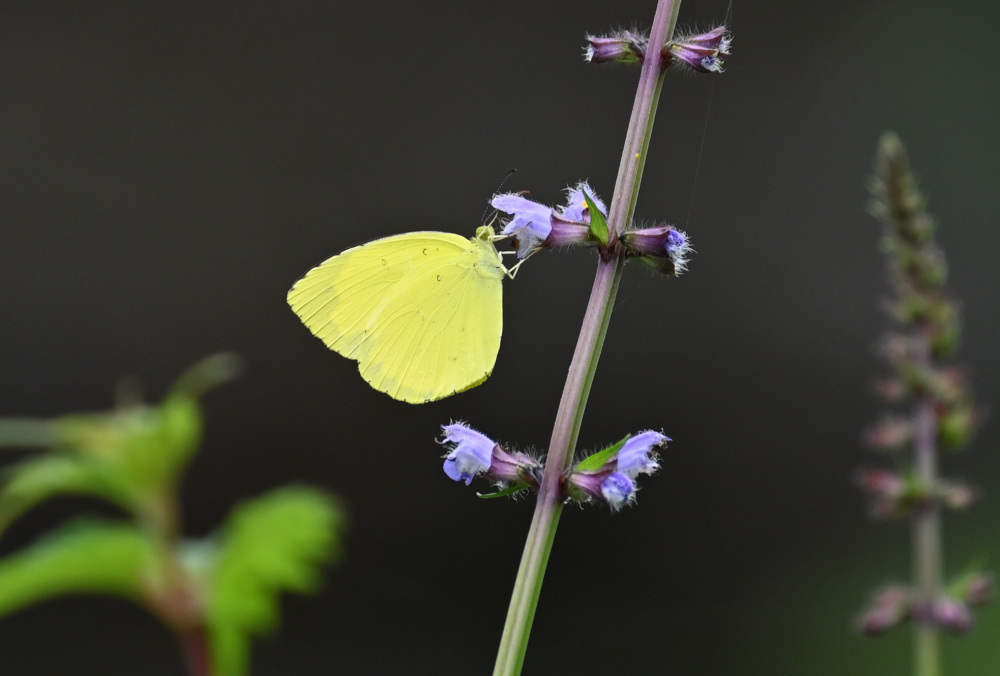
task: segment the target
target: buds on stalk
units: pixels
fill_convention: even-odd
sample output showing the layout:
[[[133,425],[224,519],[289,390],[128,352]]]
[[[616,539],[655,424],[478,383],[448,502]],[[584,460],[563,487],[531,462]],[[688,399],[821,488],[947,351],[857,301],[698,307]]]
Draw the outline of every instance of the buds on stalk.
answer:
[[[671,63],[677,63],[696,72],[711,73],[723,72],[723,62],[719,55],[730,55],[732,38],[724,24],[704,33],[694,34],[679,33],[660,50],[660,57],[664,67]],[[623,63],[638,63],[644,61],[649,48],[648,36],[625,30],[602,36],[587,36],[587,45],[584,51],[584,60],[594,63],[618,62]]]

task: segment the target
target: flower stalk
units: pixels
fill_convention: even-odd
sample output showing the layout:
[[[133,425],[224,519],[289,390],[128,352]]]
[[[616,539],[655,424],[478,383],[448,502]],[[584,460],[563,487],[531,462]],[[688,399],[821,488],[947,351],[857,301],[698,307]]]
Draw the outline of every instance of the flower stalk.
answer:
[[[914,675],[941,676],[940,634],[943,629],[961,635],[973,629],[972,607],[988,602],[992,594],[991,576],[979,571],[945,583],[942,547],[942,508],[963,509],[976,499],[975,488],[939,476],[939,452],[961,448],[968,443],[983,414],[974,403],[964,371],[947,363],[957,346],[961,323],[959,304],[946,293],[947,266],[944,255],[934,239],[936,225],[926,208],[900,139],[889,132],[880,140],[875,176],[871,186],[873,196],[872,211],[886,226],[881,248],[887,255],[894,296],[888,308],[897,326],[882,342],[881,348],[896,374],[879,382],[878,391],[892,405],[910,403],[909,415],[891,414],[867,435],[873,450],[897,455],[902,474],[876,470],[862,473],[859,484],[875,498],[873,514],[881,518],[909,517],[911,522],[913,583],[908,587],[896,586],[879,595],[860,623],[861,630],[874,637],[909,619],[914,625]]]
[[[609,323],[625,260],[617,239],[633,216],[665,69],[663,60],[650,58],[643,61],[637,90],[607,222],[610,235],[609,244],[602,252],[582,326],[560,402],[549,446],[546,465],[514,588],[494,670],[495,676],[509,676],[520,673],[546,567],[563,505],[562,477],[571,464],[588,397]],[[665,45],[672,36],[681,0],[659,0],[650,33],[650,45]]]

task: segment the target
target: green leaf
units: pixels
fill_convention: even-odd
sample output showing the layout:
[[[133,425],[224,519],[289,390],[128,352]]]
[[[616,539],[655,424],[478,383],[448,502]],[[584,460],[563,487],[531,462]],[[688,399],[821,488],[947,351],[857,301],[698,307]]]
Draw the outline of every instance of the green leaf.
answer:
[[[0,492],[0,533],[16,519],[36,505],[50,498],[61,495],[83,495],[103,498],[120,505],[126,509],[130,508],[132,488],[122,476],[106,465],[88,458],[67,456],[41,456],[27,459],[4,470],[3,475],[6,480]]]
[[[607,246],[609,239],[609,230],[604,216],[586,192],[582,191],[587,205],[590,218],[590,232],[601,246]]]
[[[477,492],[477,497],[484,499],[489,499],[503,497],[515,494],[528,489],[528,486],[521,484],[515,484],[504,489],[485,494]]]
[[[203,420],[198,398],[211,388],[232,378],[238,370],[238,360],[228,353],[207,358],[182,374],[160,405],[125,404],[108,413],[67,415],[52,421],[55,439],[54,450],[89,457],[117,468],[140,491],[163,494],[171,491],[178,476],[199,447],[202,438]],[[32,431],[22,425],[20,434]]]
[[[81,593],[115,594],[138,599],[142,590],[142,580],[155,555],[153,543],[138,530],[130,526],[91,521],[73,523],[56,530],[29,547],[0,560],[0,617],[27,606],[59,595]]]
[[[613,456],[620,450],[631,436],[630,433],[611,446],[589,456],[576,465],[574,470],[579,471],[594,471],[599,469]]]
[[[249,637],[275,630],[279,617],[279,594],[284,591],[307,593],[315,591],[320,581],[319,567],[339,555],[339,540],[344,521],[340,509],[332,497],[320,491],[304,487],[285,487],[240,505],[233,511],[220,536],[215,573],[210,582],[208,617],[213,643],[213,656],[218,676],[236,676],[243,673],[248,659]]]

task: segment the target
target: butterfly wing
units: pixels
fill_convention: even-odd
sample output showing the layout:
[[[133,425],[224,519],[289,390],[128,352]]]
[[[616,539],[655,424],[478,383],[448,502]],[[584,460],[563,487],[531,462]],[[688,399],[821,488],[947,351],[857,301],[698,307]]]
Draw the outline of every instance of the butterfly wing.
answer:
[[[504,269],[492,244],[448,233],[416,232],[381,239],[347,250],[312,269],[290,289],[287,300],[308,328],[330,348],[359,362],[360,375],[376,389],[404,402],[419,403],[436,400],[478,385],[490,375],[499,349],[502,326],[502,281]]]

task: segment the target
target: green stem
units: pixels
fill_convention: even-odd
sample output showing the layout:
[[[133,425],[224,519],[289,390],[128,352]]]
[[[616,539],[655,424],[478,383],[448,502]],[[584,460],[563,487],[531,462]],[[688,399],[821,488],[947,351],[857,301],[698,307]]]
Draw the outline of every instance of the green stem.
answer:
[[[914,669],[915,676],[941,676],[941,665],[939,638],[939,630],[932,616],[933,605],[939,597],[942,584],[942,567],[941,523],[939,506],[935,501],[916,511],[913,518],[913,556],[914,574],[920,610],[915,622]],[[933,401],[926,398],[917,405],[914,445],[914,466],[922,485],[932,487],[937,485],[936,424]],[[931,361],[929,355],[925,359],[927,365]]]
[[[633,216],[652,130],[652,125],[663,80],[664,68],[657,48],[651,48],[649,56],[643,64],[608,218],[611,243],[599,262],[590,298],[555,420],[544,473],[514,588],[494,670],[495,676],[512,676],[520,673],[545,571],[562,508],[562,478],[572,461],[587,401],[608,327],[625,260],[617,246],[617,238]],[[659,0],[650,35],[649,45],[665,45],[672,34],[681,0]]]

